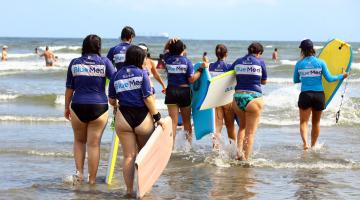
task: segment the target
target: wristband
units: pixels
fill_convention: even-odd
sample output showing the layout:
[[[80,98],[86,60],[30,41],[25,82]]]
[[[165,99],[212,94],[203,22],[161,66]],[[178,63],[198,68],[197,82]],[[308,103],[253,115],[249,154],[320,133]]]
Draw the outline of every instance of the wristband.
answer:
[[[203,67],[202,69],[201,67],[196,70],[199,71],[201,74],[203,70]]]
[[[154,120],[155,123],[159,121],[161,119],[161,115],[159,111],[158,113],[152,116]]]

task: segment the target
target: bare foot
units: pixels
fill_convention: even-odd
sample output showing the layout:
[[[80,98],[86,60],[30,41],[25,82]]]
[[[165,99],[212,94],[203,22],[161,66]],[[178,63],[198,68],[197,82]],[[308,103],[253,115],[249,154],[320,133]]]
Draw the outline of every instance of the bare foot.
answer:
[[[237,150],[237,154],[235,160],[242,161],[246,160],[243,152],[239,150]]]
[[[83,183],[83,174],[82,174],[78,171],[75,172],[77,173],[72,176],[73,184],[74,185],[78,185]]]
[[[212,137],[213,146],[213,150],[217,151],[220,150],[219,137],[218,135],[214,134]]]
[[[188,140],[191,145],[192,143],[192,134],[188,132],[187,131],[185,136],[187,141]]]
[[[134,192],[130,192],[132,193],[126,193],[123,197],[123,198],[128,199],[132,199],[137,197],[136,193]]]
[[[306,144],[305,143],[303,147],[305,152],[306,151],[307,151],[310,147]]]

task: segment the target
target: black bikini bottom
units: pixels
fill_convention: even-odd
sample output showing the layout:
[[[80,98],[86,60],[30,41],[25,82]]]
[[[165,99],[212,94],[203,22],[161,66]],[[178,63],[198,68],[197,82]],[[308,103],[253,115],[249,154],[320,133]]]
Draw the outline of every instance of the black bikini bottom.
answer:
[[[108,104],[82,104],[72,103],[71,106],[72,109],[76,115],[82,122],[87,123],[91,121],[95,120],[98,118],[108,110]]]
[[[134,129],[142,123],[146,117],[149,112],[148,108],[146,107],[132,107],[120,106],[119,109],[125,119],[131,127],[133,129]]]

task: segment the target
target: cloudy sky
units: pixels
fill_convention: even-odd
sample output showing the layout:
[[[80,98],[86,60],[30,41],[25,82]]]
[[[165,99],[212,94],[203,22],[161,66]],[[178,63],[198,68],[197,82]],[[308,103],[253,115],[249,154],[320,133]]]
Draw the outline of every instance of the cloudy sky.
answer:
[[[2,17],[0,36],[39,37],[83,37],[90,33],[95,33],[105,38],[117,38],[123,26],[128,25],[134,27],[137,35],[159,35],[167,32],[170,36],[176,36],[189,39],[264,40],[298,40],[309,38],[319,41],[323,41],[336,37],[348,41],[360,41],[360,1],[356,0],[181,0],[52,0],[33,0],[29,1],[19,0],[0,0],[0,9]]]

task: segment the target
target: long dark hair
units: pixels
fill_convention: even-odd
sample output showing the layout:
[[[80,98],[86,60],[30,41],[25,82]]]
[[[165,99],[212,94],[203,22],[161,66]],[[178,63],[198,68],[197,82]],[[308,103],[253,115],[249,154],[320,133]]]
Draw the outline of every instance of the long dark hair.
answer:
[[[129,66],[129,65],[133,65],[141,69],[142,69],[142,67],[144,60],[146,56],[146,54],[144,50],[138,46],[134,45],[132,45],[127,49],[125,59],[124,65]]]
[[[98,36],[93,34],[89,34],[83,41],[82,50],[82,55],[89,54],[96,54],[100,56],[101,56],[101,38]]]

